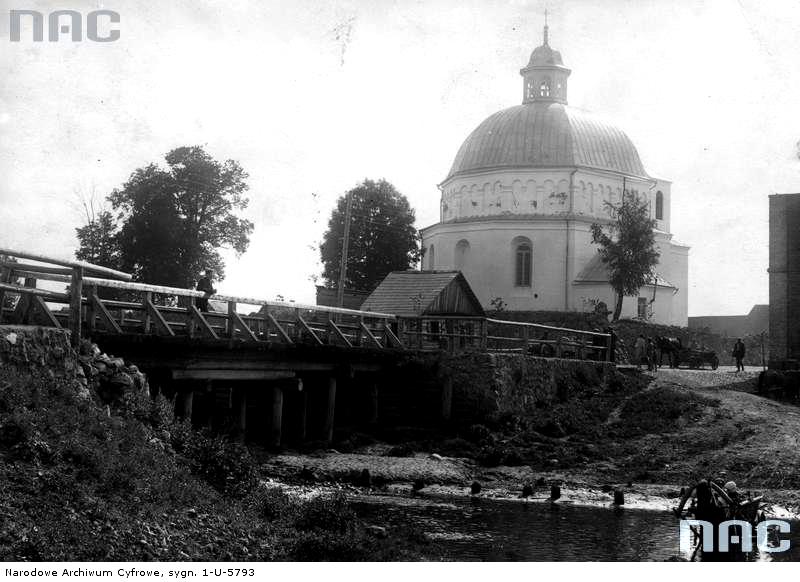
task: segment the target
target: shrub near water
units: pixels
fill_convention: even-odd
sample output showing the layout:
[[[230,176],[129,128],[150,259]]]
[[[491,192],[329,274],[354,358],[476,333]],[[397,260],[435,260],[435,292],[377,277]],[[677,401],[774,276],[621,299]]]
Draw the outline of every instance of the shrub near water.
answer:
[[[620,419],[615,428],[616,432],[622,437],[632,437],[674,429],[676,423],[680,418],[696,413],[704,407],[719,405],[718,400],[693,393],[665,388],[658,391],[649,391],[636,395],[626,402],[620,412]]]
[[[172,424],[166,401],[151,402],[147,397],[119,402],[108,412],[90,399],[79,397],[74,387],[44,375],[21,375],[0,366],[0,561],[193,561],[303,559],[419,559],[418,542],[401,535],[376,540],[354,516],[342,498],[308,504],[281,494],[269,493],[270,502],[261,501],[264,492],[253,488],[256,473],[247,451],[237,443],[193,431],[187,424]]]

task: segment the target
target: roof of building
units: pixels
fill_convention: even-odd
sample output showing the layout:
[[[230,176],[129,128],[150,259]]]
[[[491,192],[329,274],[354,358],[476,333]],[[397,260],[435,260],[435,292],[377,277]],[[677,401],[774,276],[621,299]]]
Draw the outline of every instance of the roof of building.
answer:
[[[649,177],[631,140],[622,130],[583,111],[558,103],[539,102],[514,106],[491,115],[468,136],[459,150],[448,174],[448,179],[457,175],[474,171],[509,168],[584,167],[612,171],[632,176]]]
[[[574,282],[579,283],[607,283],[610,277],[607,266],[603,261],[599,253],[596,253],[592,258],[575,278]],[[657,273],[656,274],[656,286],[677,289],[674,285]]]
[[[485,316],[482,306],[460,271],[396,271],[389,273],[362,305],[361,310],[389,313],[405,317],[411,317],[426,314],[441,313]]]
[[[563,61],[560,52],[551,48],[548,44],[544,44],[535,48],[531,55],[528,65],[528,67],[541,66],[563,66]]]

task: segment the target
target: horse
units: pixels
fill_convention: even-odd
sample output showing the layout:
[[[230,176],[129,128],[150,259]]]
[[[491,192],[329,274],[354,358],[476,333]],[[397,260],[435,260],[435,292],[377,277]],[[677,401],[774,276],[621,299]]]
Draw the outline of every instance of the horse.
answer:
[[[678,353],[682,348],[682,344],[680,338],[676,337],[656,336],[656,344],[659,351],[659,357],[658,364],[660,368],[663,364],[663,357],[666,353],[668,357],[668,362],[671,368],[675,368],[677,365],[677,357]]]

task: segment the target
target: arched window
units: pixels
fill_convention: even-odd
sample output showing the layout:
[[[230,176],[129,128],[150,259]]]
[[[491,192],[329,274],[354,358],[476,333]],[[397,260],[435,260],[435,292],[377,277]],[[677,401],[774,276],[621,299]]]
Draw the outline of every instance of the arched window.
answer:
[[[663,220],[663,193],[659,190],[656,194],[656,201],[655,218],[658,220]]]
[[[430,245],[429,249],[428,262],[428,269],[430,270],[434,270],[435,268],[435,256],[434,245]]]
[[[541,81],[540,88],[540,97],[550,97],[550,82],[549,78],[545,78]]]
[[[515,285],[519,287],[530,287],[532,283],[532,246],[529,240],[523,238],[515,239],[514,251],[515,263]]]
[[[455,251],[455,268],[458,270],[463,270],[467,266],[470,248],[470,245],[468,241],[463,239],[456,244]]]

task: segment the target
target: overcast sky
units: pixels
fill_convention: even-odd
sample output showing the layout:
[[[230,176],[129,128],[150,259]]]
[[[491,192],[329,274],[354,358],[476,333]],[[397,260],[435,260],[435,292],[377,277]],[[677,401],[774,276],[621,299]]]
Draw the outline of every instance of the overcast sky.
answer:
[[[225,293],[314,302],[313,275],[320,273],[317,246],[336,198],[366,177],[387,179],[411,200],[420,228],[438,220],[438,183],[443,180],[462,141],[489,114],[521,102],[520,70],[542,38],[544,1],[397,0],[303,1],[169,0],[36,2],[0,0],[0,244],[68,257],[77,247],[73,229],[81,223],[77,196],[103,196],[123,183],[135,168],[160,160],[174,146],[201,144],[217,159],[237,159],[250,175],[250,217],[256,225],[248,253],[228,261],[228,278],[217,287]],[[672,230],[677,240],[689,244],[689,315],[741,314],[768,300],[768,194],[800,191],[800,162],[796,145],[800,137],[800,6],[795,2],[744,0],[549,0],[550,42],[571,69],[569,103],[612,120],[631,136],[650,173],[672,180]],[[121,13],[118,42],[9,42],[9,9],[75,9],[86,13],[101,6]]]

